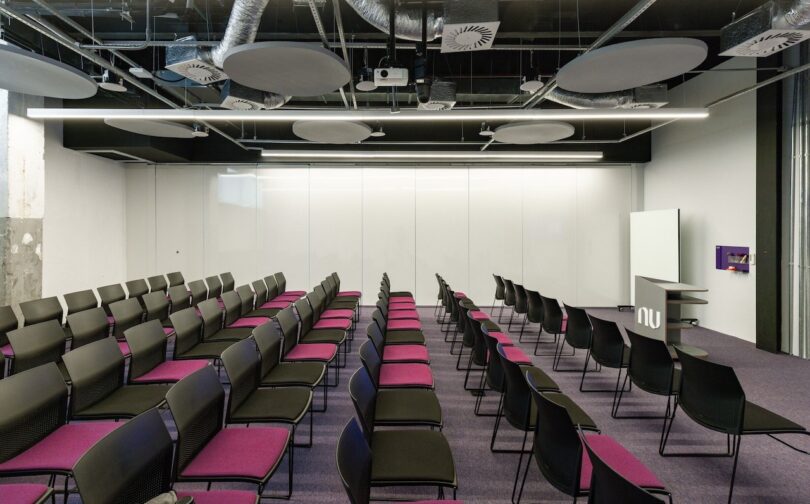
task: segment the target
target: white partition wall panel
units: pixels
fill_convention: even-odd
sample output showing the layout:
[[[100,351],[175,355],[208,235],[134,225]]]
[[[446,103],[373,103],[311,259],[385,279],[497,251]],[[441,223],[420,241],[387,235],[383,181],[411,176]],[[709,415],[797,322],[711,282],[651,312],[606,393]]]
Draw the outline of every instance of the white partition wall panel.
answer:
[[[155,165],[136,164],[125,167],[126,191],[126,243],[126,269],[125,278],[144,278],[153,275],[157,268],[155,255],[157,235],[156,228],[157,222],[156,185],[156,171],[160,168]],[[108,283],[123,282],[124,278],[120,278]]]
[[[256,234],[258,241],[258,248],[256,256],[256,271],[250,281],[281,271],[287,280],[287,288],[291,290],[305,290],[310,288],[309,265],[309,170],[305,168],[285,168],[260,165],[257,171],[257,211],[258,227]]]
[[[155,247],[156,263],[154,271],[147,272],[149,276],[160,273],[181,271],[188,282],[203,278],[207,274],[205,266],[205,239],[206,228],[203,219],[205,212],[206,181],[207,173],[205,167],[165,165],[159,167],[155,174],[155,191],[157,223],[155,231],[156,240]]]
[[[368,168],[363,171],[363,290],[366,304],[374,304],[383,272],[387,272],[391,278],[393,291],[413,291],[415,286],[415,237],[414,168]]]
[[[362,290],[363,282],[363,228],[362,169],[311,168],[310,173],[309,226],[309,273],[311,285],[306,288],[311,288],[333,272],[338,272],[341,282],[341,290]],[[364,302],[373,302],[377,298],[367,296]]]
[[[439,273],[454,289],[466,292],[469,283],[468,170],[450,169],[418,169],[415,173],[415,256],[416,260],[415,295],[417,303],[424,305],[435,305],[438,292],[438,285],[435,274]]]
[[[493,274],[498,274],[517,282],[523,282],[523,210],[522,206],[524,169],[508,168],[471,168],[469,172],[469,288],[466,293],[480,304],[487,305],[492,302],[495,289]]]

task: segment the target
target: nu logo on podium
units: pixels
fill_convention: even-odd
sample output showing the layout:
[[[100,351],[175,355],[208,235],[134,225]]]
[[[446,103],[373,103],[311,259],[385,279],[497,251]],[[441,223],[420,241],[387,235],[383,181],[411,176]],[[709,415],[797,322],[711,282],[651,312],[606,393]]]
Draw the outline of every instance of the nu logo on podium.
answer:
[[[660,328],[661,324],[661,313],[660,311],[645,307],[637,308],[637,318],[636,322],[641,325],[654,329]]]

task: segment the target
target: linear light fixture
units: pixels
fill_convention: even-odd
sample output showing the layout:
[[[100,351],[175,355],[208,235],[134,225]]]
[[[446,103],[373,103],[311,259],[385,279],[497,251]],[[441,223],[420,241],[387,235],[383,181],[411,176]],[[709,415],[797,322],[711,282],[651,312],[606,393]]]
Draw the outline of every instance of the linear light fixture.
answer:
[[[262,157],[279,159],[338,160],[352,159],[360,160],[401,161],[425,160],[446,161],[493,161],[516,162],[551,161],[598,161],[603,159],[603,153],[598,151],[572,151],[520,152],[476,151],[470,152],[448,151],[423,151],[419,152],[401,151],[339,151],[263,150]]]
[[[94,119],[144,120],[197,121],[213,122],[218,121],[288,122],[301,120],[314,121],[406,122],[503,121],[548,120],[656,120],[703,119],[709,117],[709,110],[704,108],[617,109],[523,109],[432,111],[402,110],[398,113],[392,113],[388,110],[285,110],[281,109],[257,111],[170,109],[92,109],[70,108],[29,108],[27,114],[30,119],[52,119],[71,120]]]

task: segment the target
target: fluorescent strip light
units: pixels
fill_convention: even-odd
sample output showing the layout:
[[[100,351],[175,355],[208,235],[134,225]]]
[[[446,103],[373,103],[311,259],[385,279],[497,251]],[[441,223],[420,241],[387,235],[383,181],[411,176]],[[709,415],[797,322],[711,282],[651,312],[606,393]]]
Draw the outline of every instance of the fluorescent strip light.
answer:
[[[263,150],[262,157],[281,159],[306,159],[313,160],[332,159],[381,160],[385,161],[398,160],[407,161],[411,160],[464,161],[512,161],[519,162],[564,160],[595,161],[603,159],[603,153],[596,151],[579,151],[565,152],[561,151],[531,152],[503,152],[491,151],[469,152],[439,151],[418,152],[400,151],[317,151]]]
[[[308,110],[286,110],[282,109],[258,111],[169,109],[125,109],[29,108],[27,114],[30,119],[55,119],[68,120],[91,119],[146,120],[200,121],[253,121],[260,122],[321,121],[396,122],[511,121],[542,120],[653,120],[704,119],[710,115],[707,108],[618,109],[531,109],[428,111],[404,110],[395,114],[387,110],[338,110],[330,111]]]

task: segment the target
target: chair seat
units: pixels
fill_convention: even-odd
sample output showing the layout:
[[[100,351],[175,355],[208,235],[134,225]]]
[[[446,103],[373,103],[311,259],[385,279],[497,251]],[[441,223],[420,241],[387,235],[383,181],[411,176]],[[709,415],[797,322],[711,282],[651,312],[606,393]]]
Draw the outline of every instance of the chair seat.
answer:
[[[298,344],[289,352],[284,356],[285,360],[292,361],[315,361],[328,362],[334,359],[337,352],[337,345],[326,343],[309,343],[305,344]]]
[[[595,430],[597,427],[595,422],[571,397],[559,392],[546,392],[546,396],[550,398],[555,402],[565,407],[573,424],[581,426],[584,430]],[[536,407],[533,401],[532,418],[531,426],[534,426],[536,417]]]
[[[746,401],[744,414],[743,427],[743,433],[791,432],[804,432],[806,429],[802,426],[790,420],[760,406],[752,402]]]
[[[205,342],[218,341],[240,341],[251,336],[253,328],[247,327],[241,327],[239,328],[227,328],[221,329],[212,335],[204,339]]]
[[[354,316],[354,310],[350,309],[327,309],[321,314],[320,319],[349,319],[351,320]]]
[[[296,296],[301,297],[305,295],[306,295],[306,291],[299,290],[289,291],[291,290],[286,290],[280,295]]]
[[[189,359],[187,360],[173,360],[162,362],[148,372],[138,377],[131,380],[134,383],[171,383],[179,381],[189,375],[209,365],[209,360],[198,360]]]
[[[241,317],[231,324],[226,327],[229,328],[255,328],[263,324],[270,322],[270,318],[264,317]]]
[[[363,295],[361,291],[341,291],[336,295],[339,297],[354,297],[359,298]]]
[[[418,320],[387,320],[387,331],[410,330],[422,330],[421,322]]]
[[[190,349],[180,354],[175,353],[174,357],[176,360],[197,359],[219,359],[223,351],[233,344],[234,341],[224,340],[222,341],[212,341],[199,343]]]
[[[521,365],[526,365],[531,364],[531,359],[523,350],[518,347],[514,346],[504,346],[503,348],[506,358],[515,363]]]
[[[389,293],[389,298],[409,298],[413,299],[413,295],[411,292],[407,291],[395,291]]]
[[[126,357],[131,355],[131,352],[128,343],[125,341],[117,341],[118,347],[122,354]]]
[[[275,317],[282,308],[258,308],[246,314],[246,317],[263,317],[270,318]]]
[[[262,378],[261,386],[294,386],[296,385],[313,387],[320,383],[324,376],[326,371],[326,365],[319,362],[280,362],[274,367]]]
[[[521,371],[524,376],[527,372],[530,374],[539,391],[560,391],[559,385],[541,369],[531,366],[521,366]]]
[[[425,345],[425,337],[421,331],[403,331],[390,331],[385,333],[385,341],[386,345],[411,344],[418,344]]]
[[[328,343],[338,345],[344,342],[346,338],[346,331],[339,329],[313,329],[303,336],[300,341],[302,343]]]
[[[351,319],[341,319],[333,318],[331,319],[322,319],[317,321],[312,327],[314,329],[336,329],[347,330],[351,328],[352,323]]]
[[[175,332],[173,327],[163,327],[163,331],[164,333],[167,337],[171,335]]]
[[[0,346],[0,352],[6,357],[12,357],[14,356],[14,352],[10,344],[11,343],[9,343],[2,346]]]
[[[280,422],[297,423],[305,414],[309,408],[313,395],[311,389],[306,387],[285,387],[281,388],[258,388],[231,414],[230,421],[235,422]]]
[[[442,410],[438,399],[434,391],[425,389],[384,389],[377,392],[374,420],[375,425],[425,425],[440,426],[442,422]]]
[[[187,465],[180,474],[180,478],[202,479],[211,478],[246,477],[262,481],[276,468],[284,455],[290,438],[290,433],[286,428],[258,427],[244,428],[236,427],[219,430],[214,436]]]
[[[407,309],[405,310],[396,310],[388,312],[388,320],[418,320],[420,319],[418,311],[414,310]]]
[[[432,372],[429,366],[425,364],[415,363],[390,363],[381,365],[379,376],[379,385],[381,388],[404,387],[419,387],[432,388],[434,384]]]
[[[486,328],[488,332],[492,333],[493,332],[502,332],[500,326],[496,323],[490,319],[486,319],[481,321],[482,326]]]
[[[334,301],[328,304],[327,309],[346,310],[351,310],[353,314],[358,306],[358,303],[353,301],[345,301],[339,298]]]
[[[144,384],[140,385],[129,385],[119,388],[104,398],[92,405],[81,410],[74,412],[73,418],[130,418],[159,405],[164,401],[166,393],[171,388],[171,384]]]
[[[480,321],[488,320],[489,319],[489,315],[485,312],[478,310],[480,311],[470,311],[470,316],[473,320]]]
[[[48,473],[56,471],[66,472],[71,471],[78,459],[99,440],[123,424],[114,422],[88,422],[62,425],[30,448],[0,464],[0,473],[5,472],[21,471],[39,473]]]
[[[591,448],[605,463],[622,476],[639,487],[653,489],[665,489],[664,484],[638,459],[610,436],[598,434],[586,434],[586,440]],[[592,472],[593,468],[587,451],[583,449],[580,479],[580,489],[587,491],[590,487]]]
[[[52,490],[48,486],[40,484],[20,483],[15,484],[0,484],[0,495],[4,504],[36,504],[42,501],[43,498],[51,494]]]
[[[290,305],[290,302],[285,300],[277,300],[278,298],[274,300],[266,302],[259,307],[261,309],[278,309],[280,310],[285,308]]]
[[[510,337],[504,333],[497,331],[492,331],[494,332],[489,332],[489,336],[495,339],[499,343],[506,347],[509,346],[513,346],[514,344]]]
[[[383,362],[387,363],[392,362],[409,362],[430,363],[429,353],[427,347],[423,345],[390,345],[383,348]]]
[[[463,299],[467,297],[465,293],[460,291],[456,291],[455,293],[454,291],[454,298],[459,299]]]
[[[446,439],[440,432],[424,430],[392,430],[374,432],[371,439],[372,454],[371,485],[392,485],[405,483],[410,484],[416,483],[427,486],[436,485],[456,486],[456,472],[450,447]]]
[[[255,493],[247,491],[229,490],[193,491],[176,490],[178,498],[190,497],[194,499],[194,504],[220,504],[224,503],[231,504],[256,504],[260,497]]]

